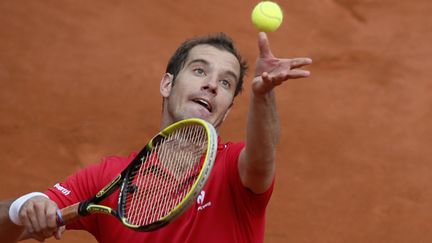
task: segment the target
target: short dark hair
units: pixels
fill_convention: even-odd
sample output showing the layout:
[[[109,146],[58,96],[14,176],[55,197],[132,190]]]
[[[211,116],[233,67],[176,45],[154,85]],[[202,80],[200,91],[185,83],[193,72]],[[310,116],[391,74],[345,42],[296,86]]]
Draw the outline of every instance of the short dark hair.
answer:
[[[176,77],[181,70],[184,66],[189,53],[192,48],[198,45],[210,45],[217,48],[221,50],[225,50],[233,54],[237,59],[240,65],[240,74],[238,82],[236,87],[234,96],[237,96],[243,89],[243,79],[245,74],[248,67],[246,62],[241,56],[237,50],[232,39],[224,33],[217,33],[217,34],[199,37],[192,38],[187,40],[181,44],[172,56],[169,61],[165,72],[172,74],[173,78],[172,85],[174,85]]]

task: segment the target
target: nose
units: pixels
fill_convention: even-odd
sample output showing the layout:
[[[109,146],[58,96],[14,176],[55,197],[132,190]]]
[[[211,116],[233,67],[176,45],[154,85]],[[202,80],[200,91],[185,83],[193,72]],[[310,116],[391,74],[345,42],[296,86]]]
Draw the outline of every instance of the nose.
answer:
[[[206,80],[202,88],[202,89],[207,91],[213,94],[217,94],[218,82],[217,78],[209,76]]]

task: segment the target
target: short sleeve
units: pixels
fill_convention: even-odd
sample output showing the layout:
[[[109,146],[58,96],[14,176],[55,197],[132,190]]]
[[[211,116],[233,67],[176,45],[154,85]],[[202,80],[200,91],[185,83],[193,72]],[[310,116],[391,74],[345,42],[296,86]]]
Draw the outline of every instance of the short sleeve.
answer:
[[[272,183],[269,188],[265,192],[258,194],[255,193],[243,185],[240,178],[238,162],[239,156],[245,145],[244,143],[228,143],[226,146],[226,167],[229,178],[230,187],[232,191],[237,204],[242,206],[245,209],[251,214],[258,214],[263,215],[272,194],[273,189],[274,185],[274,178]]]

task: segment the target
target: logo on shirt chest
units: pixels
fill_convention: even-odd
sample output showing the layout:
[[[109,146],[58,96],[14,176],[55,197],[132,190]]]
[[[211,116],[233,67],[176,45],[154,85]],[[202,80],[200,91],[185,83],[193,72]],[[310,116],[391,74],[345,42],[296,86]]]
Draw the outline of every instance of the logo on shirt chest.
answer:
[[[202,190],[199,196],[198,196],[196,201],[198,206],[197,209],[197,211],[201,211],[211,206],[211,201],[207,201],[206,203],[205,198],[205,194],[206,194],[204,190]]]

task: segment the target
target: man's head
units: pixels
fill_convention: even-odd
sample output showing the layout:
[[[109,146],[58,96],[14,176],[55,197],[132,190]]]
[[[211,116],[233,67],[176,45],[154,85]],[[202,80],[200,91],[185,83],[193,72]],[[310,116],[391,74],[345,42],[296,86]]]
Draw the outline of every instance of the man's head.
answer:
[[[235,48],[231,39],[222,33],[217,35],[202,37],[189,40],[183,43],[177,50],[171,58],[167,66],[166,73],[161,82],[161,93],[164,98],[164,107],[162,121],[162,127],[179,120],[192,117],[196,117],[204,119],[210,122],[216,127],[220,125],[227,115],[229,110],[233,103],[234,97],[240,93],[242,89],[244,75],[247,68],[246,64]]]
[[[237,83],[235,95],[236,96],[242,91],[243,87],[243,79],[247,69],[247,63],[241,56],[235,47],[232,39],[223,33],[217,33],[219,34],[190,39],[184,42],[180,45],[176,51],[172,56],[169,61],[166,68],[166,73],[172,74],[174,79],[171,85],[174,85],[177,76],[180,71],[184,66],[187,58],[191,49],[198,45],[210,45],[218,49],[227,51],[234,55],[237,59],[240,65],[240,72],[239,79]]]

